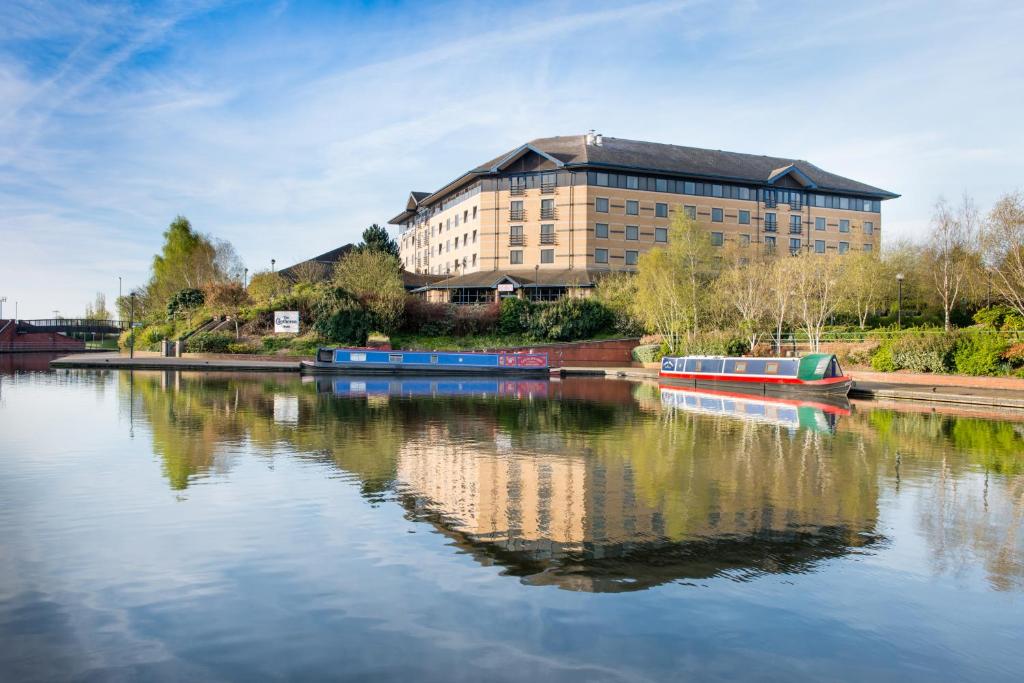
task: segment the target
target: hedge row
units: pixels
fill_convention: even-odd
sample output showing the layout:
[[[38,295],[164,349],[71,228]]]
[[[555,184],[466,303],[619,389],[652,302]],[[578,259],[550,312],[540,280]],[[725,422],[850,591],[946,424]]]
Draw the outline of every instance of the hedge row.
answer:
[[[928,373],[953,373],[975,376],[988,376],[1018,373],[1024,364],[1024,344],[1013,344],[1003,336],[995,333],[975,330],[950,333],[908,333],[885,340],[873,354],[870,361],[873,369],[883,372],[903,370]]]

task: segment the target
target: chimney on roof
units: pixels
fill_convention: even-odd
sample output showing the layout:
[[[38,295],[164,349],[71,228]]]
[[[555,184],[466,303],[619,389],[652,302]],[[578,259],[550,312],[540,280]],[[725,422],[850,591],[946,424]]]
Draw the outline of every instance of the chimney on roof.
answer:
[[[603,142],[603,138],[600,133],[596,133],[594,129],[590,129],[586,135],[586,145],[591,146],[601,146]]]
[[[585,143],[589,146],[594,144],[595,132],[593,129],[590,129],[585,136]]]
[[[601,133],[597,133],[594,137],[594,144],[597,146],[602,146],[603,144],[603,136]]]

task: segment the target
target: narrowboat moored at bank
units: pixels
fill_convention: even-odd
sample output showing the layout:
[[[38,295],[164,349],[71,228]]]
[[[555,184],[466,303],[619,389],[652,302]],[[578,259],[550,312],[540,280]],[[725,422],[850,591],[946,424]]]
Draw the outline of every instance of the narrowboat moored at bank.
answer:
[[[340,372],[355,374],[458,374],[471,373],[506,376],[511,375],[546,375],[550,372],[547,353],[523,353],[501,352],[486,353],[470,352],[408,351],[377,350],[362,348],[319,348],[315,362],[305,365],[304,370],[315,373]]]
[[[710,357],[706,356],[663,357],[659,377],[662,381],[694,388],[725,388],[746,393],[765,394],[801,394],[846,396],[852,384],[852,378],[844,374],[835,355],[831,354],[810,354],[799,358]]]

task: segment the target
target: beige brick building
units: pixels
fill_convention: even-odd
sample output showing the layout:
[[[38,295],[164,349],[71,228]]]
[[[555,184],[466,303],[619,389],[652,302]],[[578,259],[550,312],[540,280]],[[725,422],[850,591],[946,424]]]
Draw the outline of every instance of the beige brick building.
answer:
[[[878,251],[881,240],[881,202],[899,195],[828,172],[805,161],[612,138],[591,134],[537,139],[471,170],[435,192],[411,192],[405,210],[389,222],[398,226],[402,265],[410,272],[448,277],[423,289],[431,299],[471,304],[513,294],[546,301],[570,293],[585,293],[604,272],[635,269],[640,253],[667,242],[669,224],[675,212],[686,211],[708,230],[713,245],[786,252],[841,253],[859,250]]]

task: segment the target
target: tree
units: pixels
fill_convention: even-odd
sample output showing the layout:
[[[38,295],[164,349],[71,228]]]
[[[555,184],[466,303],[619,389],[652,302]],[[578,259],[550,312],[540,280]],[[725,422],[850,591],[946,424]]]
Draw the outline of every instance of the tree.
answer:
[[[868,317],[882,306],[892,288],[892,276],[885,264],[874,253],[861,251],[845,255],[843,265],[843,285],[840,297],[841,309],[856,316],[860,329],[865,329]]]
[[[641,325],[635,316],[633,311],[638,291],[636,274],[627,272],[610,273],[599,280],[594,290],[594,298],[603,304],[612,314],[614,318],[614,325],[617,333],[630,336],[637,336],[640,332]]]
[[[355,251],[345,256],[335,267],[333,278],[334,284],[359,299],[366,308],[374,317],[380,331],[390,334],[398,328],[404,308],[406,294],[399,272],[399,262],[396,256],[377,250],[366,249]]]
[[[205,304],[205,296],[202,290],[194,288],[187,288],[178,291],[169,298],[166,307],[166,311],[168,319],[176,319],[180,314],[188,315]]]
[[[775,328],[776,353],[781,353],[782,333],[784,326],[793,316],[793,307],[792,272],[794,268],[792,259],[775,257],[771,261],[767,271],[768,292],[767,301],[768,316]]]
[[[1022,316],[1024,316],[1024,196],[1019,191],[1000,198],[989,214],[985,223],[982,242],[985,252],[986,261],[990,272],[992,285],[1004,301]]]
[[[932,218],[932,230],[925,253],[932,276],[932,281],[944,312],[944,327],[947,332],[952,329],[951,312],[966,291],[971,274],[976,271],[978,255],[973,252],[978,226],[978,214],[972,199],[965,195],[960,206],[955,210],[941,197],[935,205]]]
[[[769,285],[772,264],[763,257],[757,257],[752,261],[746,256],[735,258],[730,266],[722,272],[716,283],[716,290],[720,301],[728,302],[738,316],[739,327],[749,340],[751,349],[755,346],[769,312],[771,301],[766,295]]]
[[[248,293],[239,281],[229,281],[208,283],[203,290],[205,297],[205,304],[210,313],[219,316],[231,316],[234,320],[236,339],[239,334],[239,324],[238,315],[239,309],[248,302]]]
[[[248,287],[248,293],[253,302],[264,305],[268,304],[276,298],[287,294],[290,290],[290,283],[283,277],[277,273],[269,271],[261,271],[254,274],[251,278]]]
[[[320,262],[312,260],[307,260],[293,266],[289,270],[291,277],[295,284],[313,284],[324,281],[329,278],[330,272],[326,265]]]
[[[94,304],[87,304],[85,314],[85,318],[91,320],[111,320],[111,314],[106,308],[106,303],[105,294],[97,291]]]
[[[365,230],[362,234],[362,241],[357,247],[357,251],[370,251],[383,253],[393,256],[397,259],[399,256],[399,247],[397,242],[391,238],[386,228],[374,223]]]
[[[209,239],[194,231],[188,219],[179,215],[169,226],[164,233],[164,244],[160,254],[154,256],[150,286],[154,298],[167,303],[173,294],[184,289],[197,289],[207,282],[218,278],[218,271],[216,263],[216,249]]]
[[[640,257],[638,275],[635,314],[649,330],[662,335],[673,349],[679,347],[679,337],[684,334],[691,338],[699,332],[708,301],[706,294],[709,284],[714,278],[713,248],[708,234],[683,212],[677,211],[670,225],[668,246],[651,249]]]
[[[789,258],[790,268],[794,317],[798,320],[807,334],[812,350],[816,352],[820,350],[821,337],[825,326],[841,304],[840,292],[843,285],[844,258],[838,255],[818,255],[805,253]]]

